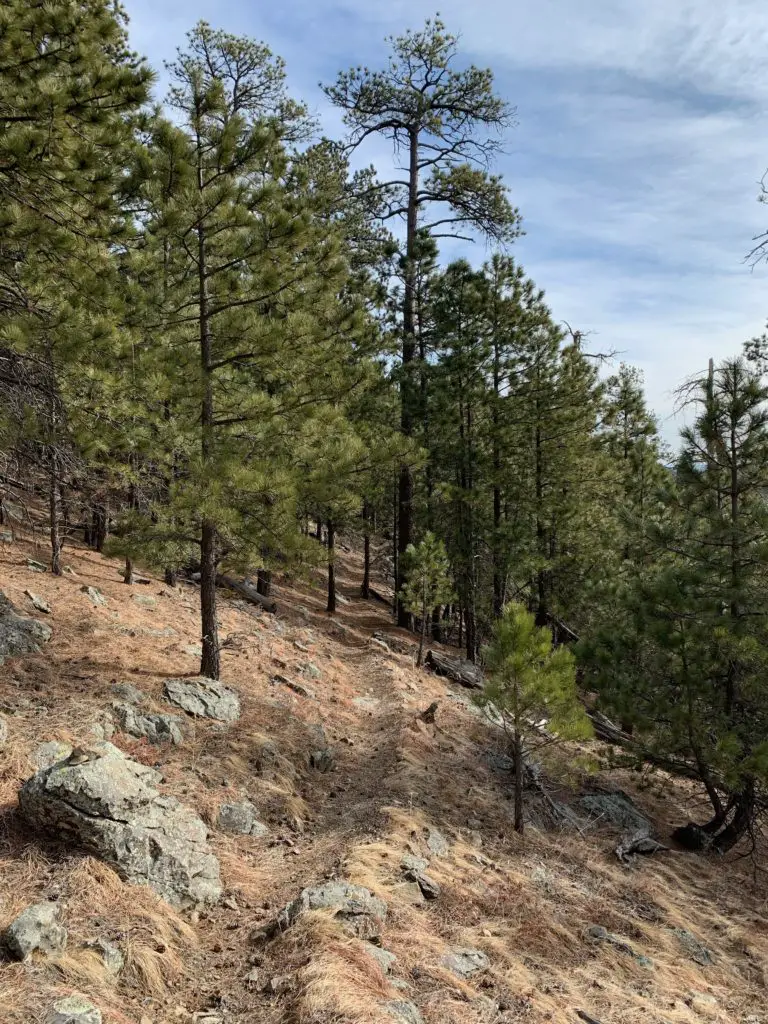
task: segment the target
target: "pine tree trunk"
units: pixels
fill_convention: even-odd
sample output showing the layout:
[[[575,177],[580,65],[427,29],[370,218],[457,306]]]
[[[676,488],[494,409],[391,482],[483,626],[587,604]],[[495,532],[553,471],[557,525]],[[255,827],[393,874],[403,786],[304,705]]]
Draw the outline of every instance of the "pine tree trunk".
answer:
[[[363,580],[361,586],[361,596],[365,599],[370,599],[370,519],[368,501],[364,501],[362,514],[364,526],[364,563]]]
[[[422,609],[421,625],[420,634],[420,638],[416,666],[420,668],[423,662],[423,658],[427,629],[430,618],[429,610],[424,606]]]
[[[166,585],[170,587],[175,588],[177,584],[177,575],[176,570],[170,567],[166,567],[164,571],[164,580]]]
[[[335,573],[334,557],[335,537],[334,523],[329,520],[327,524],[328,571],[328,581],[327,612],[333,614],[336,610]]]
[[[524,775],[522,735],[520,729],[516,726],[514,736],[514,828],[516,832],[522,835],[524,831],[524,817],[523,812],[524,804],[523,783]]]
[[[494,333],[493,382],[492,427],[493,500],[493,614],[496,619],[501,616],[504,604],[506,573],[502,564],[502,549],[501,532],[502,512],[500,422],[499,409],[501,383],[500,348],[497,335]]]
[[[419,144],[418,129],[411,129],[409,141],[409,193],[407,207],[407,226],[404,286],[402,361],[401,398],[401,429],[404,436],[410,438],[414,430],[414,383],[411,371],[416,352],[415,323],[415,284],[416,256],[415,245],[418,227],[418,193],[419,175],[418,170]],[[397,539],[399,556],[396,580],[396,611],[398,626],[411,628],[411,618],[400,597],[405,581],[402,577],[403,555],[413,539],[413,475],[409,465],[401,464],[398,483],[398,528]]]
[[[133,572],[133,564],[130,558],[126,557],[125,561],[124,578],[124,584],[132,585],[134,581]]]
[[[257,570],[257,583],[256,585],[257,593],[265,597],[269,597],[271,592],[272,573],[268,570],[262,569]]]
[[[220,650],[218,630],[216,587],[217,563],[217,531],[214,523],[207,519],[202,522],[201,540],[200,595],[202,639],[202,654],[200,674],[208,678],[217,680],[220,676]]]
[[[99,553],[102,553],[108,534],[108,515],[106,506],[100,504],[93,507],[92,522],[91,540],[93,548]]]
[[[432,610],[431,621],[431,636],[434,641],[438,642],[442,642],[442,616],[440,606],[439,606]]]
[[[197,268],[198,274],[198,286],[200,361],[202,382],[201,437],[201,450],[203,467],[212,464],[214,457],[214,412],[212,370],[212,342],[208,294],[206,236],[204,224],[201,219],[197,228],[198,252]],[[201,675],[218,680],[220,675],[220,650],[218,630],[216,579],[218,560],[217,526],[214,520],[204,518],[201,525],[201,577],[200,581],[202,644]],[[204,189],[201,141],[198,136],[198,188],[201,195]]]
[[[50,540],[51,544],[51,568],[52,574],[58,576],[62,575],[61,559],[62,541],[60,530],[60,491],[58,461],[58,456],[54,448],[51,454],[51,463],[49,487]]]
[[[393,607],[393,611],[396,618],[398,614],[398,599],[397,601],[400,562],[399,553],[398,528],[399,528],[398,517],[398,500],[399,496],[398,487],[398,477],[396,473],[393,494],[393,570],[395,590],[395,601]]]

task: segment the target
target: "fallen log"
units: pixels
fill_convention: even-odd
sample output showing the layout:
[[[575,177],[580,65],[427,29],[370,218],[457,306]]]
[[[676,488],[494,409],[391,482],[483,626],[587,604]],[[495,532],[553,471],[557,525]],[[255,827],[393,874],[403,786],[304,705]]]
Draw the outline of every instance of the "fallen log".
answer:
[[[459,657],[453,657],[431,649],[427,653],[424,664],[438,675],[446,677],[459,684],[468,688],[480,690],[484,689],[484,677],[479,667],[466,659]]]
[[[272,614],[277,613],[277,605],[275,601],[261,594],[257,591],[256,586],[245,581],[239,581],[229,576],[222,574],[218,574],[216,581],[218,586],[223,586],[232,590],[247,601],[260,607],[265,611]]]

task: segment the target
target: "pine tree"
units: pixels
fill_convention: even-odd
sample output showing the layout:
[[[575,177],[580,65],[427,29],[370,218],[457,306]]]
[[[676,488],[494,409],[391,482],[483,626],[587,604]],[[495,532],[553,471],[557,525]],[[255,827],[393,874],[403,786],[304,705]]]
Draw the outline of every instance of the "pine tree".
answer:
[[[460,237],[475,229],[501,242],[515,236],[519,218],[509,203],[502,180],[487,173],[487,164],[500,147],[496,134],[511,124],[511,109],[493,93],[492,72],[473,67],[457,70],[457,38],[448,33],[440,19],[429,20],[422,30],[389,39],[391,54],[387,67],[380,72],[358,67],[339,74],[334,84],[325,87],[326,96],[344,111],[344,120],[350,131],[349,146],[354,149],[375,133],[391,140],[397,153],[407,154],[400,178],[368,185],[368,192],[378,194],[384,220],[400,219],[405,222],[404,282],[402,312],[401,430],[409,439],[417,428],[419,381],[414,372],[417,353],[416,320],[416,263],[419,232],[436,237]],[[413,480],[411,466],[401,466],[398,488],[398,545],[401,556],[413,539]],[[398,610],[398,624],[408,626],[408,613],[400,603]],[[395,589],[400,592],[403,580],[399,576]]]
[[[453,595],[451,581],[450,567],[444,545],[428,531],[418,545],[410,545],[406,552],[404,570],[406,582],[400,597],[407,610],[418,617],[420,621],[420,640],[417,658],[417,667],[422,664],[426,636],[433,611],[452,600]]]
[[[522,834],[524,827],[524,772],[527,753],[526,738],[533,738],[537,733],[531,722],[545,718],[548,733],[560,739],[587,739],[591,734],[591,726],[578,697],[574,656],[564,645],[553,649],[551,630],[537,626],[533,615],[518,603],[510,602],[494,625],[492,641],[484,650],[483,655],[489,678],[480,702],[492,705],[501,713],[505,726],[509,730],[514,760],[515,830]]]

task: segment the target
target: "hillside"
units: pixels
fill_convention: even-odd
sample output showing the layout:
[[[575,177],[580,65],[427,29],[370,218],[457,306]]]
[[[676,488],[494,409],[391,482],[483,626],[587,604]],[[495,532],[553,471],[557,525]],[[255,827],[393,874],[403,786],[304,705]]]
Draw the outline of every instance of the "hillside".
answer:
[[[567,829],[548,818],[545,803],[529,802],[530,823],[524,838],[514,835],[503,737],[472,707],[468,695],[371,638],[376,629],[397,635],[384,606],[358,598],[361,564],[356,552],[338,552],[339,611],[332,621],[325,613],[323,587],[276,582],[276,617],[233,600],[222,600],[223,680],[241,696],[242,717],[230,725],[195,719],[180,745],[153,745],[116,730],[111,741],[131,758],[160,769],[163,791],[198,811],[210,826],[210,846],[220,863],[224,894],[216,906],[175,912],[147,888],[130,886],[98,860],[29,830],[16,812],[19,786],[34,773],[36,749],[46,741],[85,745],[102,734],[118,683],[131,683],[146,694],[146,707],[165,713],[164,681],[196,674],[198,659],[197,595],[192,585],[123,585],[118,563],[82,549],[66,548],[64,577],[31,571],[26,559],[45,556],[26,538],[0,548],[0,588],[22,614],[45,619],[54,635],[40,653],[10,660],[0,667],[0,705],[10,732],[0,754],[0,927],[4,928],[28,905],[53,899],[70,937],[65,951],[0,965],[0,1019],[8,1024],[43,1021],[56,998],[78,991],[98,1005],[107,1024],[276,1024],[286,1022],[355,1024],[509,1022],[574,1024],[578,1010],[602,1024],[758,1024],[767,1020],[765,974],[768,963],[768,915],[749,860],[714,860],[674,850],[623,868],[611,852],[621,830],[598,820]],[[610,768],[606,747],[561,751],[546,764],[551,798],[576,806],[580,791],[622,789],[649,818],[660,840],[697,810],[687,786],[666,777]],[[270,942],[258,934],[303,888],[339,878],[365,887],[388,905],[379,943],[397,958],[387,975],[368,944],[347,934],[329,912],[309,911]],[[227,835],[216,825],[219,806],[248,798],[268,830],[260,837]],[[428,900],[400,866],[404,855],[429,861],[424,871],[436,887]],[[126,962],[115,975],[85,943],[97,938],[118,946]],[[310,755],[327,743],[332,771],[310,767]],[[50,604],[47,616],[33,610],[27,589]],[[440,702],[434,725],[418,718],[432,701]],[[107,604],[94,607],[84,588],[97,587]],[[586,753],[599,768],[590,775],[583,766]]]

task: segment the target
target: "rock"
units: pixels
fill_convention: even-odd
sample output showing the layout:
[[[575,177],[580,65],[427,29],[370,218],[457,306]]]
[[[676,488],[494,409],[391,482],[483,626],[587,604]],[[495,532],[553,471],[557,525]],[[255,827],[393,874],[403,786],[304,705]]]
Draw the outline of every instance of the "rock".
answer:
[[[26,562],[28,569],[34,572],[40,573],[44,573],[48,571],[48,567],[44,564],[31,558],[27,558]]]
[[[442,958],[443,965],[460,977],[469,977],[478,972],[487,969],[489,965],[488,957],[480,950],[469,948],[457,948]]]
[[[650,822],[639,810],[625,793],[618,791],[614,793],[599,793],[587,794],[579,800],[579,805],[593,817],[617,826],[635,831],[644,831],[647,835],[650,831]]]
[[[46,742],[38,746],[33,756],[33,761],[38,769],[46,769],[59,762],[63,761],[71,755],[73,750],[72,746],[61,741],[54,740]]]
[[[397,962],[397,957],[390,951],[371,943],[366,942],[364,945],[365,950],[378,964],[383,974],[388,975]]]
[[[92,1003],[81,995],[71,995],[54,1003],[47,1024],[102,1024],[102,1015],[100,1010]]]
[[[276,995],[283,994],[292,990],[296,984],[294,976],[289,974],[285,974],[272,977],[267,984],[267,990],[272,994]]]
[[[439,884],[428,875],[422,872],[416,871],[408,871],[405,876],[409,881],[413,881],[417,883],[422,894],[428,900],[434,900],[439,897],[441,890]]]
[[[223,831],[235,834],[263,836],[268,832],[267,826],[257,820],[257,809],[248,801],[224,804],[219,809],[217,821],[218,827]]]
[[[99,741],[106,741],[111,739],[115,731],[115,724],[111,714],[107,711],[101,711],[98,715],[95,721],[92,722],[89,728],[89,734]]]
[[[405,872],[421,872],[426,870],[429,866],[429,861],[424,858],[409,853],[405,853],[401,859],[401,866]]]
[[[686,929],[673,929],[674,932],[682,948],[692,960],[701,966],[710,966],[714,964],[714,958],[712,954],[693,933]]]
[[[143,703],[146,695],[139,689],[130,682],[120,682],[114,684],[112,687],[113,694],[126,702],[136,705]]]
[[[6,946],[14,959],[23,960],[33,952],[38,950],[44,953],[53,953],[65,948],[67,940],[67,930],[58,923],[59,907],[52,903],[39,903],[27,908],[13,920],[7,929],[4,937]]]
[[[221,721],[230,722],[237,720],[241,713],[239,697],[233,690],[225,686],[221,682],[202,677],[191,679],[169,679],[165,685],[165,695],[169,701],[195,717],[209,718]]]
[[[133,601],[140,606],[150,608],[154,608],[157,604],[156,598],[149,595],[139,594],[132,594],[131,596]]]
[[[9,730],[7,718],[4,715],[0,714],[0,749],[8,742],[9,736]]]
[[[34,608],[44,614],[51,614],[51,607],[43,598],[27,589],[24,593],[31,602]]]
[[[632,864],[636,859],[637,855],[651,855],[669,850],[669,848],[651,838],[645,828],[624,835],[614,850],[619,861],[625,864]]]
[[[83,753],[83,760],[61,761],[36,773],[22,787],[19,796],[20,813],[30,825],[59,839],[65,838],[105,860],[128,882],[148,885],[171,904],[182,907],[217,900],[221,893],[218,862],[207,846],[207,829],[197,814],[174,799],[160,794],[156,788],[161,776],[152,769],[127,758],[112,744],[102,743]]]
[[[116,703],[112,706],[121,731],[138,738],[145,738],[151,743],[156,744],[171,743],[175,745],[181,745],[184,741],[184,735],[182,725],[182,720],[178,716],[170,714],[141,714],[133,705]]]
[[[597,942],[604,942],[621,952],[632,957],[642,966],[651,968],[653,966],[652,961],[643,955],[636,952],[630,943],[611,933],[601,926],[594,925],[589,927],[587,933],[589,937]]]
[[[446,856],[450,850],[450,844],[444,835],[436,829],[429,827],[426,842],[427,846],[431,853],[438,857]]]
[[[315,691],[303,684],[286,678],[283,683],[294,692],[303,697],[310,699],[317,699]]]
[[[202,644],[190,644],[182,647],[182,652],[192,657],[198,658],[202,657]]]
[[[297,898],[284,908],[266,932],[268,937],[288,929],[304,911],[330,909],[335,911],[334,916],[348,932],[364,939],[377,938],[387,912],[386,903],[372,894],[367,888],[343,881],[328,881],[318,886],[303,889]]]
[[[398,1024],[423,1024],[423,1019],[418,1009],[414,1003],[408,1001],[396,1000],[391,1000],[385,1003],[385,1007],[387,1011]]]
[[[100,958],[110,973],[116,975],[121,972],[125,964],[125,958],[121,950],[116,946],[101,938],[88,941],[84,944],[86,949],[94,951]]]
[[[325,749],[313,751],[309,758],[310,766],[316,770],[325,773],[329,772],[335,767],[335,761],[333,753],[330,749],[326,748]]]
[[[695,1012],[704,1016],[712,1016],[717,1015],[718,1007],[717,999],[713,996],[707,993],[692,991],[684,1001]]]
[[[106,606],[107,600],[98,588],[85,585],[81,587],[81,591],[85,594],[94,606]]]
[[[22,616],[6,596],[0,591],[0,666],[8,658],[26,654],[39,653],[41,645],[49,641],[52,635],[51,627],[37,620]]]
[[[0,530],[0,543],[12,543],[14,540],[14,533],[10,530]]]
[[[307,662],[301,666],[301,670],[302,674],[313,680],[321,679],[322,673],[319,667],[314,662]]]
[[[373,712],[379,708],[380,704],[380,699],[372,697],[360,696],[352,699],[352,704],[364,711]]]

